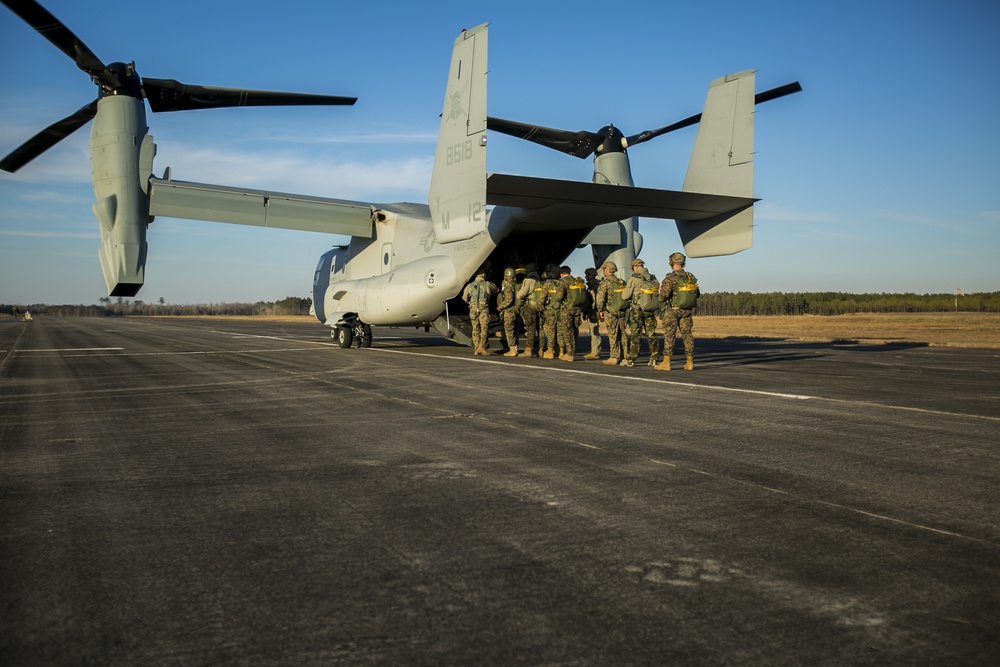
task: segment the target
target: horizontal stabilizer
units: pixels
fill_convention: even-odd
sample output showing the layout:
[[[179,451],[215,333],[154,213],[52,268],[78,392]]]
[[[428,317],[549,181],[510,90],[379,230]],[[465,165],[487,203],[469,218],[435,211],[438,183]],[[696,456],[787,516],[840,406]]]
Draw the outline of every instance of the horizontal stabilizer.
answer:
[[[694,221],[710,219],[750,207],[756,200],[750,197],[744,197],[642,188],[589,182],[570,181],[500,174],[490,174],[487,179],[487,204],[523,209],[515,215],[518,220],[558,228],[591,227],[636,216]]]
[[[752,244],[753,218],[753,208],[749,207],[734,214],[725,214],[712,219],[700,221],[677,221],[677,229],[686,253],[690,257],[701,257],[731,255],[750,248]]]
[[[308,196],[161,179],[153,177],[150,181],[150,215],[177,218],[346,235],[368,238],[373,237],[372,206],[365,203]]]

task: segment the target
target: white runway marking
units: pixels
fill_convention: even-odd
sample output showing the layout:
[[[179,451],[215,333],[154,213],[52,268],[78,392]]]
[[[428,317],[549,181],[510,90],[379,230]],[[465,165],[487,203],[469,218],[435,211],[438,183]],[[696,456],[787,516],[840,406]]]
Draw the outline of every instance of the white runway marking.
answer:
[[[437,359],[445,358],[463,362],[493,364],[513,369],[586,375],[630,382],[641,382],[713,391],[737,393],[795,400],[809,400],[865,406],[893,410],[905,411],[962,418],[969,418],[1000,422],[1000,417],[981,415],[956,413],[929,409],[827,397],[738,388],[715,385],[701,384],[649,377],[610,375],[598,372],[578,369],[529,365],[518,365],[503,361],[478,358],[448,357],[423,353],[383,348],[369,348],[374,352],[391,353],[430,357]]]
[[[653,463],[664,465],[730,482],[789,497],[804,502],[818,504],[880,520],[899,524],[920,530],[962,539],[994,547],[1000,546],[1000,544],[970,536],[888,516],[841,504],[813,498],[783,490],[770,487],[729,476],[697,469],[684,467],[654,459],[648,459]]]
[[[126,348],[120,347],[92,347],[90,348],[63,348],[39,349],[17,350],[16,352],[20,354],[33,353],[54,353],[73,352],[96,351],[121,351]]]

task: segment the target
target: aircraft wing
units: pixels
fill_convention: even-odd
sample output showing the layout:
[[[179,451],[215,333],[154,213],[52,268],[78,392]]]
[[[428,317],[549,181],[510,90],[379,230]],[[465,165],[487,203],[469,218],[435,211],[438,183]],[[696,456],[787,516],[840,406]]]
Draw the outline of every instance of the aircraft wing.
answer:
[[[372,206],[366,203],[309,196],[180,181],[150,177],[149,182],[150,215],[159,216],[347,235],[368,238],[373,237]]]
[[[513,215],[518,221],[555,229],[594,226],[635,216],[690,221],[709,220],[718,216],[748,208],[758,199],[745,197],[631,187],[626,186],[498,174],[490,174],[487,178],[487,204],[522,209]]]

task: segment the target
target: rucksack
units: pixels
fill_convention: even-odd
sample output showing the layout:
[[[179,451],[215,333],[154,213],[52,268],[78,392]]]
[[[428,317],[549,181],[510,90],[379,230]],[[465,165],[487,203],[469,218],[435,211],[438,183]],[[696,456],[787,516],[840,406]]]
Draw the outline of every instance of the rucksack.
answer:
[[[581,278],[571,276],[566,282],[567,284],[567,295],[564,301],[564,305],[581,308],[587,304],[588,295],[585,282]]]
[[[699,293],[698,285],[694,276],[684,271],[682,274],[678,274],[678,279],[677,286],[671,300],[671,307],[681,309],[695,309]]]
[[[659,283],[653,278],[648,280],[641,280],[639,287],[635,290],[638,295],[638,305],[641,310],[647,313],[654,313],[660,310],[659,287]]]

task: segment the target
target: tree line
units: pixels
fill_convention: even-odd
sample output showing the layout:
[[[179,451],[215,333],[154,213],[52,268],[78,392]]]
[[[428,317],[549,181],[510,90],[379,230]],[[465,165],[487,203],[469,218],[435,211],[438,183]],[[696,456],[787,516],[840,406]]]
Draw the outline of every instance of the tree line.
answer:
[[[703,294],[698,301],[697,313],[704,315],[728,316],[821,315],[838,315],[862,313],[926,313],[955,311],[987,313],[1000,312],[1000,292],[972,293],[967,295],[951,294],[923,294],[905,293],[855,294],[839,292],[820,292],[790,293],[715,292]]]
[[[956,309],[963,312],[1000,313],[1000,292],[972,293],[963,296],[954,294],[856,294],[837,292],[816,292],[794,293],[713,292],[702,294],[698,302],[697,314],[715,316],[834,315],[865,313],[919,313],[950,312]],[[312,299],[292,296],[275,302],[188,304],[168,304],[162,299],[149,304],[141,300],[115,299],[103,297],[97,305],[18,305],[22,314],[27,309],[35,315],[96,316],[196,316],[202,315],[259,316],[265,315],[284,316],[309,315]],[[0,305],[0,313],[11,314],[14,305]]]

